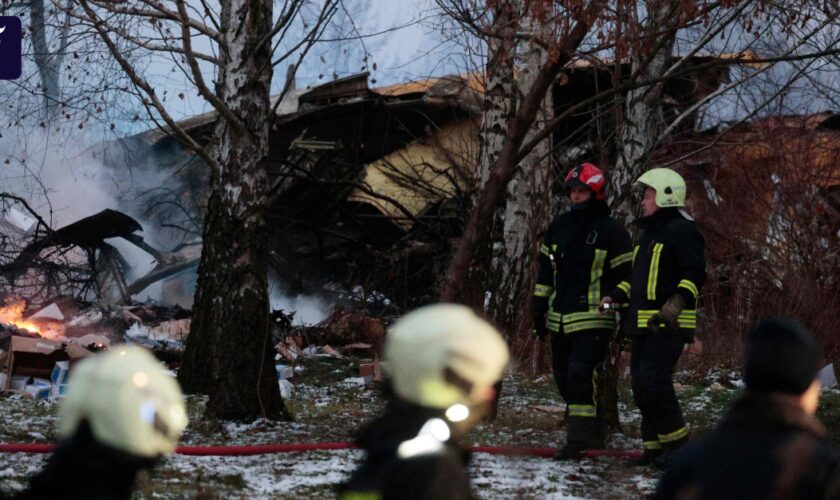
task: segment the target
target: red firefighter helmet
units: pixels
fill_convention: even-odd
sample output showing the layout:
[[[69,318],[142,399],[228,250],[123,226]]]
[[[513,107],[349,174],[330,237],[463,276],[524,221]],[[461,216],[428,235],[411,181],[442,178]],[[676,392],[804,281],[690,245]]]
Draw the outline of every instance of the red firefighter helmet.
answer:
[[[566,188],[579,187],[584,187],[588,188],[594,193],[596,200],[602,201],[606,199],[606,179],[602,171],[596,165],[589,163],[582,163],[569,171],[565,179],[564,185]]]

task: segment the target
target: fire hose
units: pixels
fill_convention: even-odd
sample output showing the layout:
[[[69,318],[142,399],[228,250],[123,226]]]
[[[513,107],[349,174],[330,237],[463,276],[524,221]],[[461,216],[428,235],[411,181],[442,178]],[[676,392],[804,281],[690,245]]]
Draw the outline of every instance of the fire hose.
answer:
[[[223,446],[180,446],[176,448],[176,454],[199,456],[244,456],[268,454],[328,450],[350,449],[356,447],[353,443],[345,442],[326,442],[320,443],[257,445]],[[475,446],[464,446],[465,450],[472,452],[511,456],[525,456],[552,457],[558,449],[549,447]],[[0,443],[0,453],[50,453],[55,449],[55,445],[47,443]],[[587,450],[583,455],[588,458],[606,457],[617,458],[641,458],[641,452],[633,450],[611,449]]]

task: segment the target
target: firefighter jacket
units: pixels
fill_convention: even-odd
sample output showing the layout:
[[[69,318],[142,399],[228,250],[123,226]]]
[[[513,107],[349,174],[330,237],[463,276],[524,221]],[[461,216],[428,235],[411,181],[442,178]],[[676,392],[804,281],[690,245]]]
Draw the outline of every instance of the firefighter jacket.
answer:
[[[59,443],[55,451],[50,457],[41,471],[31,478],[28,488],[14,498],[21,499],[74,499],[129,500],[132,496],[136,478],[141,470],[149,470],[157,463],[156,459],[133,455],[101,443],[94,438],[89,424],[85,420],[79,426],[75,434]]]
[[[532,309],[538,322],[545,315],[548,331],[571,333],[615,328],[615,315],[600,314],[598,308],[602,297],[620,282],[628,279],[632,254],[629,235],[622,225],[609,215],[609,209],[604,202],[589,202],[585,208],[571,210],[555,217],[547,230],[540,248],[537,282],[535,289]]]
[[[679,333],[690,340],[695,332],[697,319],[696,303],[699,292],[705,281],[704,239],[693,221],[686,218],[681,211],[675,208],[663,208],[651,215],[635,221],[641,230],[633,250],[631,280],[621,282],[610,294],[614,302],[629,303],[627,315],[628,319],[624,332],[630,335],[651,333],[646,323],[658,311],[673,294],[681,294],[687,304],[679,316]]]
[[[840,451],[827,439],[824,427],[813,417],[804,413],[795,395],[747,392],[745,396],[735,402],[718,429],[688,446],[676,459],[663,476],[653,499],[660,500],[687,498],[700,499],[840,499]]]
[[[466,467],[468,456],[453,440],[439,441],[423,433],[425,425],[433,419],[445,419],[443,410],[422,407],[399,400],[392,400],[386,413],[371,423],[358,437],[357,445],[365,451],[365,457],[361,465],[338,490],[338,500],[358,500],[417,499],[467,500],[472,498]]]

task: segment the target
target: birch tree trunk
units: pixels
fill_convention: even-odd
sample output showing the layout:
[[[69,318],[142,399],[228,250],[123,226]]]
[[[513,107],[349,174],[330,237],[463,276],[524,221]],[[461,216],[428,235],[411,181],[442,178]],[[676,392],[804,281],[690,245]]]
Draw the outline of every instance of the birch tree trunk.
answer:
[[[610,188],[611,204],[618,218],[628,221],[637,213],[638,204],[633,202],[631,191],[632,182],[648,168],[647,162],[658,139],[658,134],[663,128],[661,101],[664,82],[658,82],[651,85],[639,87],[629,91],[623,116],[617,159],[610,177]],[[676,30],[680,23],[680,0],[659,0],[651,5],[645,27],[645,35],[639,47],[632,49],[632,73],[637,81],[654,81],[664,76],[671,62]]]
[[[618,157],[609,179],[609,191],[615,216],[628,227],[631,220],[639,214],[639,204],[633,198],[631,191],[632,182],[648,168],[647,162],[658,139],[658,135],[663,127],[661,100],[664,82],[654,84],[633,89],[628,92],[626,106],[622,115],[620,142],[617,147]],[[633,49],[631,71],[637,81],[653,81],[662,78],[670,66],[679,16],[680,0],[659,0],[648,13],[644,37],[639,46]],[[620,429],[617,404],[618,361],[621,355],[618,343],[613,341],[610,345],[604,369],[604,376],[599,379],[598,396],[598,406],[602,409],[608,428]]]
[[[268,320],[269,308],[267,289],[267,228],[265,216],[267,205],[267,167],[269,120],[269,87],[273,71],[270,59],[270,43],[258,43],[270,33],[272,18],[272,0],[225,0],[221,5],[222,60],[216,83],[216,94],[241,121],[237,123],[220,116],[214,131],[216,165],[211,172],[210,192],[203,234],[203,245],[193,319],[179,380],[187,392],[203,392],[209,395],[208,416],[226,419],[278,418],[284,414],[284,409],[276,379]]]
[[[493,165],[502,149],[508,133],[508,125],[516,109],[518,93],[514,72],[516,49],[516,38],[520,17],[520,0],[504,0],[491,3],[493,21],[487,42],[488,58],[484,76],[485,88],[477,170],[474,177],[473,209],[477,200],[476,196],[484,189],[489,179]],[[485,293],[494,290],[499,280],[492,272],[493,243],[501,239],[501,214],[497,213],[491,228],[487,228],[492,234],[487,245],[476,249],[476,258],[482,265],[471,267],[467,279],[471,286],[461,301],[475,308],[482,307]]]
[[[501,215],[503,234],[500,248],[494,263],[494,271],[499,279],[493,302],[493,314],[498,324],[506,329],[514,348],[527,349],[533,347],[529,333],[532,321],[530,311],[531,297],[536,277],[537,252],[542,234],[550,219],[550,202],[552,182],[552,169],[551,140],[541,141],[521,162],[508,187],[507,200]],[[523,63],[519,73],[519,87],[523,95],[531,92],[537,72],[547,61],[547,51],[536,42],[523,46]],[[526,136],[526,142],[554,115],[550,90],[546,93],[533,125]],[[526,18],[523,23],[523,31],[536,39],[543,39],[541,22]],[[534,355],[528,358],[537,359]]]

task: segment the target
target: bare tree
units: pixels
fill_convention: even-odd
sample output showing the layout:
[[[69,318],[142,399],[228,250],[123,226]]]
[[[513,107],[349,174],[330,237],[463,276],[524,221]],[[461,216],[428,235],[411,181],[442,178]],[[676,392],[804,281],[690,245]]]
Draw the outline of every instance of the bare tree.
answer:
[[[551,138],[546,138],[522,159],[510,183],[504,207],[500,212],[502,228],[501,248],[496,251],[498,257],[494,259],[494,273],[499,281],[492,300],[492,308],[496,321],[505,326],[512,338],[534,340],[528,335],[522,335],[532,328],[531,314],[521,314],[529,310],[536,276],[537,254],[533,250],[538,247],[544,230],[549,223],[551,212],[551,196],[554,182]],[[525,39],[520,44],[521,63],[519,67],[518,89],[520,94],[526,95],[531,91],[540,68],[548,62],[549,53],[540,42],[550,30],[550,16],[540,12],[526,12],[520,32]],[[537,114],[534,125],[526,136],[526,140],[554,116],[553,102],[551,92],[547,92]],[[532,347],[527,342],[514,344],[525,351]]]
[[[28,0],[8,1],[0,3],[1,14],[19,16],[23,25],[23,46],[24,72],[20,79],[0,83],[0,93],[9,104],[2,109],[12,125],[37,126],[52,131],[78,132],[96,123],[105,132],[113,129],[123,116],[133,114],[133,105],[121,98],[128,82],[125,78],[115,77],[116,63],[91,29],[76,22],[68,12],[74,5],[73,0]],[[126,54],[127,59],[137,62],[133,54]]]
[[[548,63],[542,67],[529,91],[523,95],[507,123],[505,141],[490,169],[487,182],[476,191],[474,206],[463,236],[456,249],[442,293],[444,299],[464,302],[479,308],[483,301],[486,279],[473,279],[492,267],[487,250],[492,244],[492,236],[484,228],[491,227],[492,213],[503,204],[504,195],[520,161],[572,116],[609,96],[615,96],[620,118],[617,125],[622,135],[611,138],[622,158],[612,170],[617,193],[626,196],[628,182],[644,167],[654,148],[662,147],[673,133],[693,126],[698,111],[718,96],[767,71],[774,64],[787,58],[816,58],[826,53],[817,49],[805,54],[794,51],[826,26],[837,13],[830,10],[819,16],[817,3],[780,5],[751,2],[720,3],[716,2],[677,2],[662,0],[642,3],[633,1],[580,3],[552,2],[530,2],[530,8],[541,5],[544,12],[553,8],[558,12],[549,19],[555,29],[538,42],[548,49]],[[570,107],[546,122],[542,128],[531,131],[539,105],[556,78],[570,61],[612,55],[618,71],[613,85]],[[707,68],[750,62],[752,71],[718,89],[698,88],[690,106],[684,109],[658,101],[662,85]],[[798,20],[804,29],[796,37],[799,41],[782,54],[771,58],[758,58],[748,52],[754,47],[759,17],[771,24],[783,15],[783,26],[796,26]],[[738,29],[747,35],[738,37],[739,42],[718,47],[712,44],[721,34]],[[478,33],[488,35],[468,9],[453,10]],[[691,32],[680,48],[686,52],[677,57],[672,54],[675,37],[680,31]],[[621,61],[629,52],[632,62],[629,72],[623,75]],[[703,51],[718,53],[704,62],[692,58]],[[788,7],[795,7],[799,15],[791,15]],[[771,9],[774,14],[766,14],[764,9]],[[462,7],[464,2],[451,2]],[[599,28],[590,34],[593,25]]]
[[[490,235],[486,228],[491,226],[499,202],[507,191],[509,182],[516,173],[519,150],[544,101],[545,96],[558,74],[571,59],[591,28],[592,24],[603,8],[605,3],[596,0],[588,3],[576,3],[555,20],[549,37],[547,62],[535,75],[529,92],[523,95],[515,112],[510,115],[504,142],[491,166],[487,180],[476,194],[475,201],[463,235],[457,246],[441,296],[443,300],[461,302],[475,306],[482,304],[484,295],[480,280],[478,284],[470,276],[472,269],[485,273],[489,262],[481,256],[491,244]]]
[[[68,10],[75,17],[95,29],[129,78],[151,114],[207,164],[210,171],[209,196],[204,220],[203,245],[193,319],[179,379],[186,392],[209,394],[208,416],[231,419],[280,418],[285,412],[275,377],[268,319],[267,249],[268,229],[265,217],[268,201],[267,163],[269,130],[275,110],[295,79],[287,77],[282,94],[273,103],[268,99],[274,66],[294,64],[295,69],[315,43],[337,9],[338,1],[313,2],[298,0],[283,1],[276,12],[272,0],[222,0],[215,6],[174,1],[140,0],[116,3],[94,0],[79,0],[80,10]],[[117,39],[134,48],[168,55],[187,75],[195,89],[207,102],[217,117],[210,140],[205,144],[185,132],[173,119],[159,91],[120,51]],[[151,27],[142,38],[122,30],[114,21],[128,18],[148,23]]]
[[[621,202],[613,204],[617,212],[627,219],[627,215],[632,214],[631,201],[628,187],[644,170],[663,123],[661,100],[663,94],[664,76],[671,63],[677,30],[680,26],[680,10],[682,2],[678,0],[654,2],[643,26],[646,43],[638,43],[631,49],[632,73],[642,81],[653,81],[657,83],[632,89],[627,93],[623,119],[620,123],[621,135],[618,142],[618,154],[610,179],[610,197]],[[639,15],[634,11],[629,14],[633,16]]]

